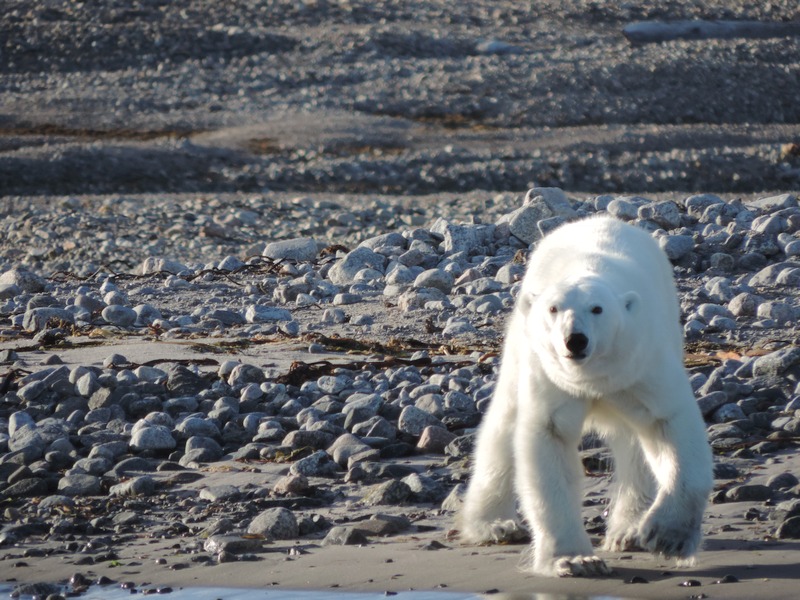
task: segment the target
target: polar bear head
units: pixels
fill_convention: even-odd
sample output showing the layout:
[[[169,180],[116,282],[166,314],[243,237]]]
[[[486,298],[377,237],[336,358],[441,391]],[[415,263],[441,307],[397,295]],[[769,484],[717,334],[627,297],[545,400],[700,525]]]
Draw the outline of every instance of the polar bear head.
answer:
[[[609,283],[593,274],[561,281],[537,294],[523,292],[520,298],[520,308],[526,315],[526,334],[549,378],[561,387],[572,389],[577,386],[583,391],[608,391],[608,386],[614,378],[625,379],[625,368],[631,364],[631,353],[638,345],[634,343],[636,320],[642,298],[634,291],[617,292]]]

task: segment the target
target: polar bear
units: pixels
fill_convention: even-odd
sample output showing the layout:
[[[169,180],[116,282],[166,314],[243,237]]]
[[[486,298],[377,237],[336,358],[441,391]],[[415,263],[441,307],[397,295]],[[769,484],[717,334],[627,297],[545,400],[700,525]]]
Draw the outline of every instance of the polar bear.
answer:
[[[517,505],[532,532],[531,569],[535,574],[551,576],[593,576],[610,574],[610,570],[596,554],[582,524],[580,491],[583,472],[578,450],[583,432],[593,430],[604,436],[615,460],[615,480],[604,548],[615,552],[640,547],[655,553],[691,561],[701,539],[701,520],[713,482],[711,453],[703,420],[683,366],[683,343],[678,301],[670,263],[651,236],[643,230],[609,217],[593,217],[562,226],[545,237],[531,256],[507,330],[496,391],[478,432],[472,473],[457,524],[464,542],[478,543],[510,539],[520,534]]]

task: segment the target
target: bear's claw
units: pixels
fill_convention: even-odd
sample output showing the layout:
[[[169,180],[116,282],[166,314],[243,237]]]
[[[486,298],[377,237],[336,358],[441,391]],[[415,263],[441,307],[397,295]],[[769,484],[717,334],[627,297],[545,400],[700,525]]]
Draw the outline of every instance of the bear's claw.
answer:
[[[596,556],[575,556],[573,557],[560,557],[556,559],[553,565],[554,574],[559,577],[588,577],[609,576],[613,574],[613,570],[607,566],[603,560]]]
[[[655,522],[654,518],[644,523],[641,529],[640,537],[645,548],[650,552],[662,555],[668,558],[675,557],[682,559],[688,558],[695,554],[699,543],[700,533],[698,528],[689,524],[675,524]]]

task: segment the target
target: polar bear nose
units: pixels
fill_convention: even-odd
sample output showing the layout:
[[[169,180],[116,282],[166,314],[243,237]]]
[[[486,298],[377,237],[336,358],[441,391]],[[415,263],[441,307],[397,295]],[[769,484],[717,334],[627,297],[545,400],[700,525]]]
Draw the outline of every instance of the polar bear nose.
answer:
[[[573,333],[568,336],[565,341],[565,345],[572,355],[578,356],[583,354],[588,345],[588,339],[586,335],[581,333]]]

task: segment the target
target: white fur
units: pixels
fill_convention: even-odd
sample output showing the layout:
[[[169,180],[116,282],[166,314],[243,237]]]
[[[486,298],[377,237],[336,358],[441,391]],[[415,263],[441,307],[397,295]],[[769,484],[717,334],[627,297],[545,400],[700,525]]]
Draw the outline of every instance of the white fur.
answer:
[[[582,434],[590,428],[604,435],[615,458],[615,481],[604,549],[620,551],[639,546],[663,555],[689,560],[699,548],[703,512],[712,486],[712,460],[704,424],[683,366],[683,342],[671,265],[648,233],[611,218],[597,217],[562,226],[543,239],[531,257],[516,306],[510,318],[496,391],[478,434],[473,471],[459,519],[462,540],[477,543],[509,539],[520,533],[517,506],[532,532],[533,542],[530,570],[539,575],[607,575],[610,571],[596,555],[582,525],[580,489],[583,471],[578,452]],[[576,334],[584,334],[586,349],[576,353],[566,347],[567,337]]]

